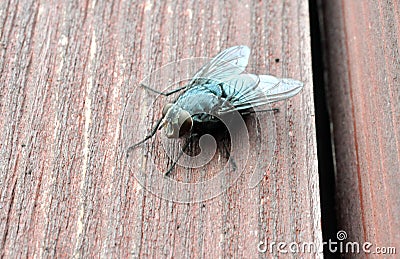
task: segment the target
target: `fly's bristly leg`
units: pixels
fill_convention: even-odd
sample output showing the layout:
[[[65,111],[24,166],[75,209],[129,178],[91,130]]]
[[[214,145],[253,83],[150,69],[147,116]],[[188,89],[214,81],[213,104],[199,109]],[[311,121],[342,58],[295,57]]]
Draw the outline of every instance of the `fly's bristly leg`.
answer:
[[[224,147],[225,151],[227,155],[227,159],[230,160],[234,171],[236,171],[237,167],[236,163],[233,157],[232,158],[228,147],[225,142],[226,141],[222,141],[222,143]]]
[[[261,110],[257,110],[247,111],[240,114],[243,115],[243,116],[255,113],[262,112],[272,112],[276,113],[279,112],[279,108],[271,108],[273,109]]]
[[[181,87],[170,91],[168,92],[161,92],[150,87],[146,85],[141,83],[140,86],[150,91],[164,96],[168,96],[178,92],[186,88],[186,86]]]
[[[179,153],[178,157],[177,158],[173,163],[169,169],[165,172],[164,176],[168,177],[171,172],[172,172],[176,165],[178,161],[181,157],[183,154],[187,149],[192,140],[195,135],[196,134],[191,134],[186,140],[186,142]]]
[[[128,148],[127,151],[127,156],[129,156],[129,153],[137,147],[142,144],[155,135],[161,123],[163,118],[162,118],[158,120],[156,124],[153,128],[151,132],[142,140],[137,143],[136,143]]]

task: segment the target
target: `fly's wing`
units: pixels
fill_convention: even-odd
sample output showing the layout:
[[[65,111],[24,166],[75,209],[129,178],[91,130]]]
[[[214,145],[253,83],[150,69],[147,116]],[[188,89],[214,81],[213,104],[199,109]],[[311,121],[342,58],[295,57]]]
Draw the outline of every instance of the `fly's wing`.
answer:
[[[277,78],[273,76],[266,75],[241,74],[224,83],[224,91],[226,94],[226,101],[221,107],[220,113],[228,112],[234,110],[243,110],[256,107],[262,105],[284,100],[293,96],[300,92],[304,84],[297,80],[286,78]]]
[[[190,84],[188,85],[199,84],[205,80],[212,79],[216,81],[224,82],[228,80],[234,76],[241,74],[245,69],[248,63],[250,53],[250,49],[246,46],[235,46],[225,50],[221,52],[216,56],[208,63],[203,66],[194,76]]]

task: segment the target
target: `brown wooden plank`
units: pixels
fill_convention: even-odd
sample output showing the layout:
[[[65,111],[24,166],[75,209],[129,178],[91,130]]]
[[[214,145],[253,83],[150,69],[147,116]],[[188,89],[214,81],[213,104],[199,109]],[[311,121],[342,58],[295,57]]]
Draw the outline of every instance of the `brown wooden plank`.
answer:
[[[321,245],[320,215],[310,51],[308,7],[307,0],[258,2],[246,1],[242,2],[156,1],[137,2],[121,1],[24,1],[1,1],[0,6],[0,83],[1,87],[0,102],[0,151],[0,241],[1,255],[6,257],[29,256],[146,256],[150,255],[184,257],[250,257],[281,254],[276,250],[262,254],[257,251],[259,242],[314,242]],[[169,166],[158,132],[150,153],[125,158],[126,149],[149,129],[161,111],[151,105],[151,96],[137,88],[138,83],[151,72],[170,62],[189,57],[211,57],[223,48],[244,43],[253,49],[248,71],[296,78],[305,82],[304,90],[292,100],[275,105],[281,109],[276,115],[276,150],[268,150],[265,142],[271,133],[266,126],[271,115],[261,114],[248,120],[250,141],[249,159],[242,175],[228,190],[214,198],[195,203],[177,203],[162,199],[143,188],[135,178],[136,172],[147,165],[153,169],[163,170]],[[224,153],[220,151],[207,166],[197,169],[176,168],[170,179],[196,182],[211,176],[225,165]],[[249,177],[256,171],[266,175],[254,189],[248,189]],[[272,166],[268,167],[268,151],[274,154]],[[305,257],[319,257],[320,254],[306,253]],[[201,190],[206,198],[209,190]],[[155,174],[148,171],[149,180]],[[228,174],[221,183],[230,179]],[[247,160],[238,156],[237,161]]]
[[[400,34],[399,5],[397,1],[325,1],[323,7],[326,41],[328,72],[328,88],[335,146],[337,198],[338,204],[339,228],[348,232],[348,241],[369,242],[374,243],[373,249],[378,246],[396,246],[399,250],[400,238],[400,193],[398,189],[400,182],[400,107],[399,103],[400,97],[399,82],[400,66],[399,46]]]

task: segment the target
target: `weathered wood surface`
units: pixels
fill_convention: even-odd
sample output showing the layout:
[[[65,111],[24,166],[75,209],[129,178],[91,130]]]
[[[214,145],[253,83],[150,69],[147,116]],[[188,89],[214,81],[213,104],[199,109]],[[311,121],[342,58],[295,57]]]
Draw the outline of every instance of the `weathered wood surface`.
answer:
[[[334,136],[336,164],[336,181],[339,228],[348,233],[347,241],[370,242],[374,244],[372,251],[377,247],[397,246],[397,251],[400,247],[400,129],[400,57],[399,53],[400,41],[400,7],[398,1],[374,1],[326,1],[321,5],[324,19],[326,56],[328,73],[328,89]]]
[[[311,70],[308,6],[307,0],[234,3],[230,2],[168,1],[141,2],[119,1],[0,1],[0,110],[0,153],[0,252],[5,257],[28,256],[147,256],[151,255],[185,257],[254,257],[280,253],[276,250],[263,254],[258,251],[259,242],[314,242],[321,245],[320,213]],[[170,62],[195,56],[210,57],[227,47],[243,43],[253,49],[248,71],[292,77],[305,82],[304,90],[292,100],[275,105],[281,109],[276,115],[276,147],[271,165],[264,141],[270,132],[263,125],[271,115],[265,114],[249,120],[250,152],[244,172],[228,190],[214,198],[195,203],[177,203],[158,197],[141,186],[135,178],[135,173],[154,161],[156,169],[163,170],[170,165],[160,142],[159,132],[149,153],[135,153],[136,157],[125,158],[127,147],[149,130],[160,113],[159,107],[151,107],[151,95],[137,88],[138,83],[151,72]],[[176,168],[170,179],[196,181],[212,176],[212,172],[223,167],[227,159],[219,152],[206,167],[196,169]],[[257,168],[266,174],[255,188],[249,189],[247,181]],[[321,255],[309,253],[305,257],[317,257]]]

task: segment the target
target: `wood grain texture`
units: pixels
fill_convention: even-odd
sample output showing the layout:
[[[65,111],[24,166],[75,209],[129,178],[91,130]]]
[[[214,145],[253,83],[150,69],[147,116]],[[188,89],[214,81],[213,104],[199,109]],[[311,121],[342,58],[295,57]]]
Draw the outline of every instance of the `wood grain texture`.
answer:
[[[322,7],[324,17],[327,55],[328,89],[334,137],[336,162],[336,178],[339,227],[348,232],[348,241],[370,242],[377,246],[396,246],[399,250],[400,238],[400,193],[398,189],[400,182],[400,104],[399,76],[400,72],[400,18],[399,5],[397,1],[325,1]]]
[[[46,256],[122,256],[141,257],[153,255],[167,257],[259,257],[281,254],[276,250],[263,254],[257,251],[259,242],[311,242],[322,244],[312,86],[308,7],[307,0],[262,2],[246,1],[239,3],[215,1],[211,4],[199,1],[22,1],[0,1],[0,130],[0,253],[5,257]],[[272,159],[263,154],[267,130],[262,128],[264,115],[249,121],[250,150],[247,165],[239,179],[225,192],[215,198],[195,203],[177,203],[162,199],[143,188],[134,177],[135,172],[150,163],[161,170],[170,165],[158,140],[154,140],[151,152],[126,159],[126,148],[153,126],[160,113],[159,107],[153,107],[148,94],[137,89],[138,83],[151,72],[170,62],[189,57],[211,57],[223,49],[238,44],[248,45],[253,49],[248,71],[290,77],[305,81],[304,90],[293,99],[276,105],[281,111],[275,115],[277,139],[271,166],[266,163]],[[206,167],[197,169],[176,168],[171,179],[196,181],[210,177],[212,169],[218,170],[225,161],[220,151]],[[266,175],[255,188],[249,189],[246,182],[257,162]],[[305,253],[304,257],[320,257],[320,254]]]

